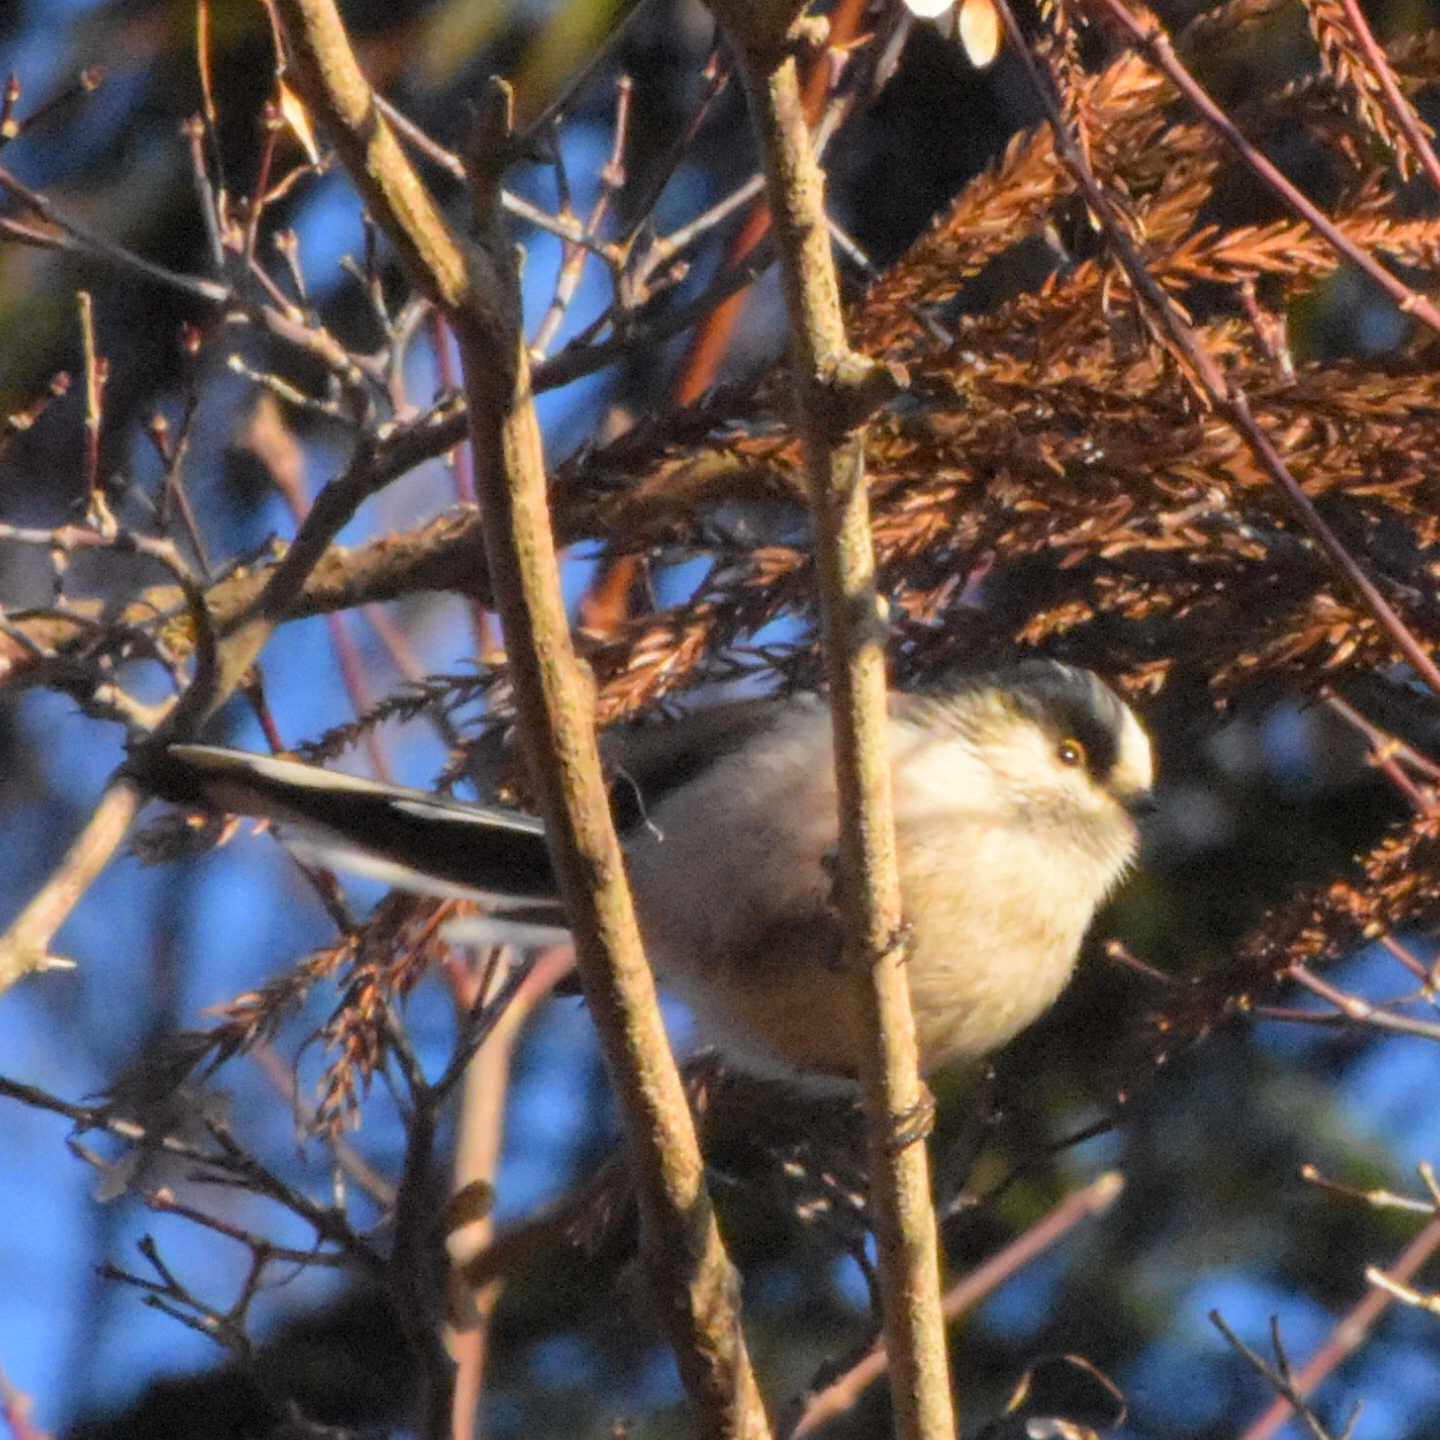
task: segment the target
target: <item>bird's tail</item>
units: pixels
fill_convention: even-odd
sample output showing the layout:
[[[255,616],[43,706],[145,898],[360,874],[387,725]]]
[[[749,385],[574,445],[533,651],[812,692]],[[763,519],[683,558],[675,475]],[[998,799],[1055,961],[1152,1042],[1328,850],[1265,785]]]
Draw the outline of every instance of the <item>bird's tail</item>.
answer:
[[[549,944],[568,933],[541,821],[534,817],[342,774],[303,763],[204,745],[173,745],[146,752],[129,767],[139,781],[161,799],[216,811],[268,818],[284,828],[287,845],[320,863],[421,892],[484,900],[498,911],[506,933],[483,937],[523,944]]]

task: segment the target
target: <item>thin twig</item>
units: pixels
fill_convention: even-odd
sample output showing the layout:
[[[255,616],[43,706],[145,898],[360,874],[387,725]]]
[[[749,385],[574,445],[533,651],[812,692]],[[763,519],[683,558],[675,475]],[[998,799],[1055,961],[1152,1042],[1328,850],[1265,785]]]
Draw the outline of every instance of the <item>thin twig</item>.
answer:
[[[1338,1322],[1323,1345],[1292,1378],[1292,1396],[1302,1398],[1310,1394],[1346,1359],[1364,1344],[1380,1317],[1393,1302],[1393,1297],[1382,1289],[1372,1288],[1359,1303]],[[1393,1279],[1403,1283],[1413,1277],[1440,1247],[1440,1218],[1428,1223],[1386,1272]],[[1273,1404],[1241,1435],[1240,1440],[1271,1440],[1293,1417],[1295,1406],[1293,1397],[1282,1397]]]
[[[203,576],[210,578],[211,566],[207,548],[185,485],[183,474],[193,423],[200,408],[192,362],[185,404],[178,429],[172,436],[168,422],[162,412],[156,411],[146,427],[165,468],[159,509],[162,529],[168,533],[171,513],[178,515],[181,528]],[[187,330],[184,343],[185,359],[194,362],[200,346],[198,333]]]
[[[1372,723],[1344,699],[1328,688],[1322,692],[1322,697],[1329,708],[1365,737],[1369,744],[1369,763],[1383,772],[1406,798],[1418,814],[1427,814],[1435,804],[1434,786],[1421,786],[1405,770],[1401,762],[1414,763],[1433,779],[1437,768],[1394,736]]]
[[[61,230],[63,248],[85,250],[123,273],[132,274],[212,303],[227,303],[231,298],[229,288],[223,284],[175,272],[149,262],[71,219],[62,218],[48,199],[22,182],[7,170],[0,168],[0,190],[7,190],[37,214]]]
[[[1031,1262],[1056,1245],[1083,1219],[1104,1213],[1124,1190],[1124,1178],[1117,1172],[1106,1172],[1082,1189],[1064,1198],[1049,1214],[947,1290],[941,1302],[946,1321],[953,1321],[972,1309]],[[889,1370],[889,1355],[885,1344],[875,1346],[848,1371],[808,1398],[801,1416],[789,1434],[789,1440],[800,1440],[852,1409],[867,1390]]]
[[[15,111],[22,94],[19,77],[12,73],[6,85],[3,106],[0,110],[0,148],[18,138],[54,116],[57,111],[94,92],[104,82],[105,74],[103,66],[93,65],[81,69],[72,81],[62,86],[23,117],[17,117]]]
[[[36,1109],[68,1117],[79,1131],[98,1130],[135,1144],[146,1144],[203,1168],[195,1177],[199,1184],[227,1184],[246,1189],[280,1204],[310,1225],[319,1240],[335,1245],[372,1278],[382,1278],[385,1265],[377,1251],[353,1230],[340,1212],[313,1202],[306,1194],[285,1182],[240,1147],[224,1127],[212,1124],[207,1127],[214,1149],[203,1149],[189,1139],[170,1133],[154,1133],[144,1124],[105,1105],[83,1105],[65,1101],[47,1091],[0,1075],[0,1095]]]
[[[586,247],[600,258],[613,265],[622,258],[619,248],[587,233],[585,225],[574,215],[556,215],[542,209],[512,192],[501,189],[501,202],[508,213],[569,243]],[[465,177],[463,162],[457,154],[433,139],[425,130],[401,111],[387,98],[377,93],[376,104],[401,137],[457,180],[463,181]]]
[[[649,8],[652,0],[631,0],[629,7],[601,42],[597,44],[581,66],[551,98],[539,114],[534,117],[516,137],[516,149],[523,152],[532,146],[537,136],[544,134],[610,58],[632,26]]]
[[[600,174],[600,190],[585,225],[586,237],[598,235],[611,206],[625,184],[624,154],[627,146],[632,105],[633,83],[628,75],[622,75],[617,82],[616,112],[611,155]],[[538,363],[549,349],[578,291],[589,253],[585,247],[567,243],[557,277],[553,299],[530,345],[530,360]]]
[[[1434,1217],[1437,1208],[1434,1200],[1426,1201],[1403,1195],[1379,1187],[1362,1190],[1324,1177],[1313,1164],[1301,1166],[1300,1175],[1302,1180],[1328,1193],[1339,1195],[1381,1210],[1400,1210]]]
[[[659,200],[687,154],[712,106],[727,88],[730,76],[729,68],[718,50],[712,50],[702,73],[704,88],[692,110],[688,121],[674,139],[666,155],[654,168],[644,189],[633,199],[625,232],[620,243],[622,248],[629,249],[642,229],[648,225]]]
[[[1286,966],[1285,974],[1330,1004],[1348,1021],[1395,1033],[1404,1034],[1433,1041],[1440,1040],[1440,1024],[1397,1013],[1335,987],[1299,962]]]
[[[174,1215],[211,1232],[226,1237],[258,1253],[264,1251],[268,1259],[297,1266],[315,1265],[325,1268],[339,1268],[353,1266],[353,1259],[341,1251],[329,1252],[311,1248],[303,1250],[274,1244],[265,1237],[243,1228],[221,1217],[180,1201],[167,1189],[142,1191],[142,1197],[147,1208],[157,1213]]]
[[[1342,697],[1327,687],[1321,692],[1326,704],[1367,738],[1376,752],[1389,754],[1413,767],[1432,781],[1440,781],[1440,765],[1396,736],[1376,725]]]
[[[1440,1315],[1440,1294],[1423,1292],[1401,1282],[1388,1273],[1371,1265],[1365,1272],[1367,1281],[1402,1303],[1435,1315]]]
[[[1303,1421],[1313,1440],[1332,1440],[1331,1436],[1294,1386],[1287,1355],[1282,1346],[1277,1322],[1273,1317],[1271,1322],[1272,1342],[1277,1361],[1273,1366],[1251,1347],[1244,1343],[1228,1325],[1218,1311],[1211,1311],[1208,1318],[1232,1347],[1289,1405],[1294,1416]]]

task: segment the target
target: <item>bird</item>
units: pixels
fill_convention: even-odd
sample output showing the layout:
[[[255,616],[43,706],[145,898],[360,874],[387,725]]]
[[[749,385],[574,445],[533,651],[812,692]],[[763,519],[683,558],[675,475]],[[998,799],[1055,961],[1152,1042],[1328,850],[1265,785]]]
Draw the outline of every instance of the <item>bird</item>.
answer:
[[[1134,710],[1092,670],[1029,658],[995,670],[954,673],[888,697],[888,737],[907,971],[922,1075],[991,1055],[1047,1011],[1066,987],[1096,910],[1137,860],[1141,817],[1153,806],[1152,744]],[[613,803],[645,950],[659,978],[694,1012],[702,1032],[738,1070],[819,1090],[854,1088],[864,1042],[858,992],[843,979],[844,935],[835,890],[839,824],[830,707],[818,693],[718,703],[667,723],[618,726],[603,737]],[[386,878],[488,899],[523,944],[561,937],[565,923],[541,821],[522,813],[344,775],[299,762],[203,745],[173,744],[149,755],[138,775],[160,798],[226,812],[264,816]]]

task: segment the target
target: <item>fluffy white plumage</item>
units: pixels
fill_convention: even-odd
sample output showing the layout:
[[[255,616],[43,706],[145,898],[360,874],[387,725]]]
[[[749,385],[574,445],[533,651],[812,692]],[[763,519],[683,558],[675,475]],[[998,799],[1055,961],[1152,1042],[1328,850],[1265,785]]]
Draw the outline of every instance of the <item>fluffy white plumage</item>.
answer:
[[[1147,798],[1152,780],[1150,745],[1132,712],[1105,690],[1112,703],[1114,758],[1104,774],[1059,758],[1060,747],[1079,739],[982,691],[895,706],[890,733],[903,913],[910,931],[907,964],[923,1071],[995,1051],[1050,1007],[1067,983],[1093,913],[1134,860],[1138,833],[1131,812]],[[773,729],[659,803],[625,847],[651,962],[695,1010],[706,1030],[737,1060],[761,1073],[853,1077],[860,1042],[852,990],[839,975],[841,938],[831,896],[838,827],[829,713],[821,701],[795,701]],[[676,875],[703,877],[703,883],[675,884]]]

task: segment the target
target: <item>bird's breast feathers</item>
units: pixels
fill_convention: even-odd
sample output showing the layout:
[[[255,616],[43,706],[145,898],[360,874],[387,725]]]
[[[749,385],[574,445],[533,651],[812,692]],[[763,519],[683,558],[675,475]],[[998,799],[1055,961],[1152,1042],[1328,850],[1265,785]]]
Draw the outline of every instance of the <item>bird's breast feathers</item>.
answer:
[[[839,965],[832,857],[839,838],[828,713],[817,707],[788,714],[740,763],[724,761],[660,805],[627,845],[631,874],[650,958],[714,1029],[740,1040],[754,1064],[766,1047],[782,1069],[844,1072],[862,1044]],[[994,1050],[1044,1012],[1064,988],[1095,907],[1123,870],[1133,844],[1123,837],[1097,848],[1078,831],[1025,823],[997,790],[994,776],[964,737],[892,723],[891,732],[902,900],[911,949],[907,962],[924,1070]],[[834,976],[815,984],[821,966]]]

